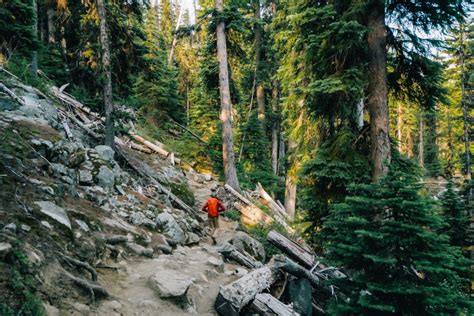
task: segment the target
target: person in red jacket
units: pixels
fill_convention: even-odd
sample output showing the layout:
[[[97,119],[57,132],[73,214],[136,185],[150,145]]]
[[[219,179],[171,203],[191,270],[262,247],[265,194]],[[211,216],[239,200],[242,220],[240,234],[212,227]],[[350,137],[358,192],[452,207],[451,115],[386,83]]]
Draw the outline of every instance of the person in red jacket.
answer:
[[[223,203],[217,199],[217,198],[213,193],[211,196],[202,208],[202,212],[207,212],[208,216],[208,224],[211,230],[211,239],[212,237],[214,244],[215,242],[214,233],[219,227],[219,212],[225,211],[225,207]]]

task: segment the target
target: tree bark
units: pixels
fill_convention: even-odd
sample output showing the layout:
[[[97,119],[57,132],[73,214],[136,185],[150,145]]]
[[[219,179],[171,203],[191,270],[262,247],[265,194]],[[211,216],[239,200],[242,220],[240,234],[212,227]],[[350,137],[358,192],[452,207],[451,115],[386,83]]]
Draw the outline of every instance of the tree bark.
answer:
[[[38,5],[37,0],[33,0],[32,2],[33,14],[33,23],[32,27],[33,31],[33,36],[35,40],[38,40]],[[31,72],[33,76],[33,77],[37,77],[38,67],[38,53],[36,49],[32,52],[31,68]]]
[[[278,175],[278,158],[279,160],[278,151],[278,138],[280,130],[279,111],[279,105],[278,107],[279,99],[279,95],[278,84],[277,80],[272,80],[272,110],[274,114],[274,120],[272,126],[272,169],[275,175]]]
[[[256,23],[254,28],[255,44],[255,52],[256,74],[256,83],[257,81],[256,90],[256,95],[258,115],[258,119],[263,122],[265,119],[265,95],[264,88],[262,83],[261,68],[261,60],[262,40],[263,32],[262,28],[260,24],[261,20],[261,13],[260,0],[254,0],[254,14]]]
[[[370,126],[372,170],[372,178],[375,183],[388,172],[388,164],[390,163],[391,153],[389,134],[388,100],[386,60],[386,40],[385,15],[385,5],[383,0],[375,0],[373,5],[369,8],[368,17],[368,25],[369,29],[368,38],[369,60],[368,106],[370,115]]]
[[[419,136],[418,153],[419,163],[421,167],[424,167],[424,113],[422,113],[424,112],[420,113],[419,126]]]
[[[466,84],[468,80],[468,76],[465,69],[465,48],[466,26],[462,23],[460,26],[461,33],[460,34],[460,55],[461,81],[461,107],[463,111],[463,137],[465,153],[465,175],[466,179],[472,179],[471,168],[470,146],[469,127],[468,106],[468,102],[466,102],[466,94],[465,92],[466,88]]]
[[[255,296],[275,283],[280,275],[280,272],[276,269],[265,266],[245,275],[241,278],[227,285],[221,287],[215,303],[215,309],[220,315],[233,316],[237,316],[242,309],[244,307],[255,298]]]
[[[176,32],[177,32],[181,24],[182,17],[183,13],[183,9],[184,3],[181,3],[179,10],[178,16],[175,29],[175,33],[173,35],[172,43],[170,49],[168,59],[168,65],[171,65],[172,61],[173,61],[174,51],[177,41],[177,36]]]
[[[297,316],[301,314],[295,312],[292,307],[281,302],[270,294],[266,293],[257,294],[255,298],[251,304],[251,309],[259,315],[267,315],[288,316]]]
[[[297,188],[294,177],[288,169],[287,172],[285,187],[285,207],[286,211],[291,219],[294,219],[296,207],[296,202]],[[290,151],[295,148],[296,148],[296,144],[294,141],[290,140],[288,146]]]
[[[401,153],[402,145],[402,114],[401,103],[399,102],[397,102],[397,133],[398,149]]]
[[[362,98],[357,104],[357,127],[359,131],[361,131],[364,125],[364,99]]]
[[[220,113],[222,124],[223,146],[223,160],[225,179],[225,183],[228,184],[236,190],[240,192],[240,186],[238,181],[233,148],[232,108],[231,104],[230,93],[228,68],[228,64],[225,29],[225,23],[221,19],[216,26],[217,48],[217,54],[219,65],[219,82],[221,106],[221,113]],[[223,0],[215,0],[215,8],[218,13],[223,13]]]
[[[110,46],[109,47],[108,28],[106,18],[106,7],[105,0],[96,0],[97,7],[100,23],[100,43],[102,51],[102,71],[104,79],[103,89],[105,120],[105,145],[114,148],[114,135],[113,112],[112,85],[111,63]]]
[[[54,16],[54,12],[55,14],[54,8],[49,5],[48,4],[47,13],[47,29],[48,39],[48,43],[55,43],[55,33]]]

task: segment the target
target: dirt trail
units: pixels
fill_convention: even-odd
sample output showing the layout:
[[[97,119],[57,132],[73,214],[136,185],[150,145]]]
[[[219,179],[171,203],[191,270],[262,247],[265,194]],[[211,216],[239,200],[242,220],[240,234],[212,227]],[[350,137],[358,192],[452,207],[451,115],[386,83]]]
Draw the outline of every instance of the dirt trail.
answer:
[[[97,309],[89,314],[95,315],[216,315],[214,304],[220,285],[227,284],[237,279],[236,270],[238,266],[228,263],[217,266],[209,262],[211,257],[224,261],[217,251],[218,246],[211,245],[211,238],[203,238],[198,245],[191,247],[184,247],[178,246],[171,255],[162,254],[152,259],[136,258],[120,262],[118,270],[104,269],[99,270],[99,283],[108,289],[112,297],[101,302]],[[194,280],[187,293],[189,301],[187,304],[177,303],[167,299],[161,299],[149,284],[150,277],[161,270],[166,270],[177,275],[186,277]],[[197,208],[203,204],[218,183],[213,181],[199,183],[189,178],[188,183],[195,194]],[[236,234],[237,223],[221,217],[219,222],[220,228],[215,235],[219,245],[230,239]]]

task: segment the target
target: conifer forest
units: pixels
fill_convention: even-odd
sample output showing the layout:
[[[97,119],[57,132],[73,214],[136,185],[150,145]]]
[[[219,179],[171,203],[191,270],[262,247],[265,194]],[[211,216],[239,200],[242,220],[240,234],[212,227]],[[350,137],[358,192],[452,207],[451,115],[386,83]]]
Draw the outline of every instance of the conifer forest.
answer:
[[[474,315],[474,261],[474,1],[463,0],[0,0],[0,315]],[[212,195],[225,205],[214,227],[206,210]]]

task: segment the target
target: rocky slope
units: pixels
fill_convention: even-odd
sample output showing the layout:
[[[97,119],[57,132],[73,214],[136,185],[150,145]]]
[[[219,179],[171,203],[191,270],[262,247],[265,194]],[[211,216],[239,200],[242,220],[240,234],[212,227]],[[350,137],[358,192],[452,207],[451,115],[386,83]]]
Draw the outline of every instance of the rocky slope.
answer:
[[[44,309],[48,315],[126,315],[215,314],[213,306],[220,284],[228,283],[247,271],[231,263],[225,263],[218,251],[219,245],[235,237],[236,223],[223,221],[218,246],[210,246],[202,216],[178,206],[172,195],[196,210],[220,184],[209,176],[176,166],[168,159],[139,153],[124,146],[118,152],[102,145],[66,117],[68,109],[62,106],[53,98],[12,78],[2,77],[3,89],[0,96],[0,296],[6,300],[0,306],[0,314],[21,310],[35,314]],[[149,169],[147,176],[139,175],[129,161],[143,161]],[[262,251],[261,244],[256,251]]]

